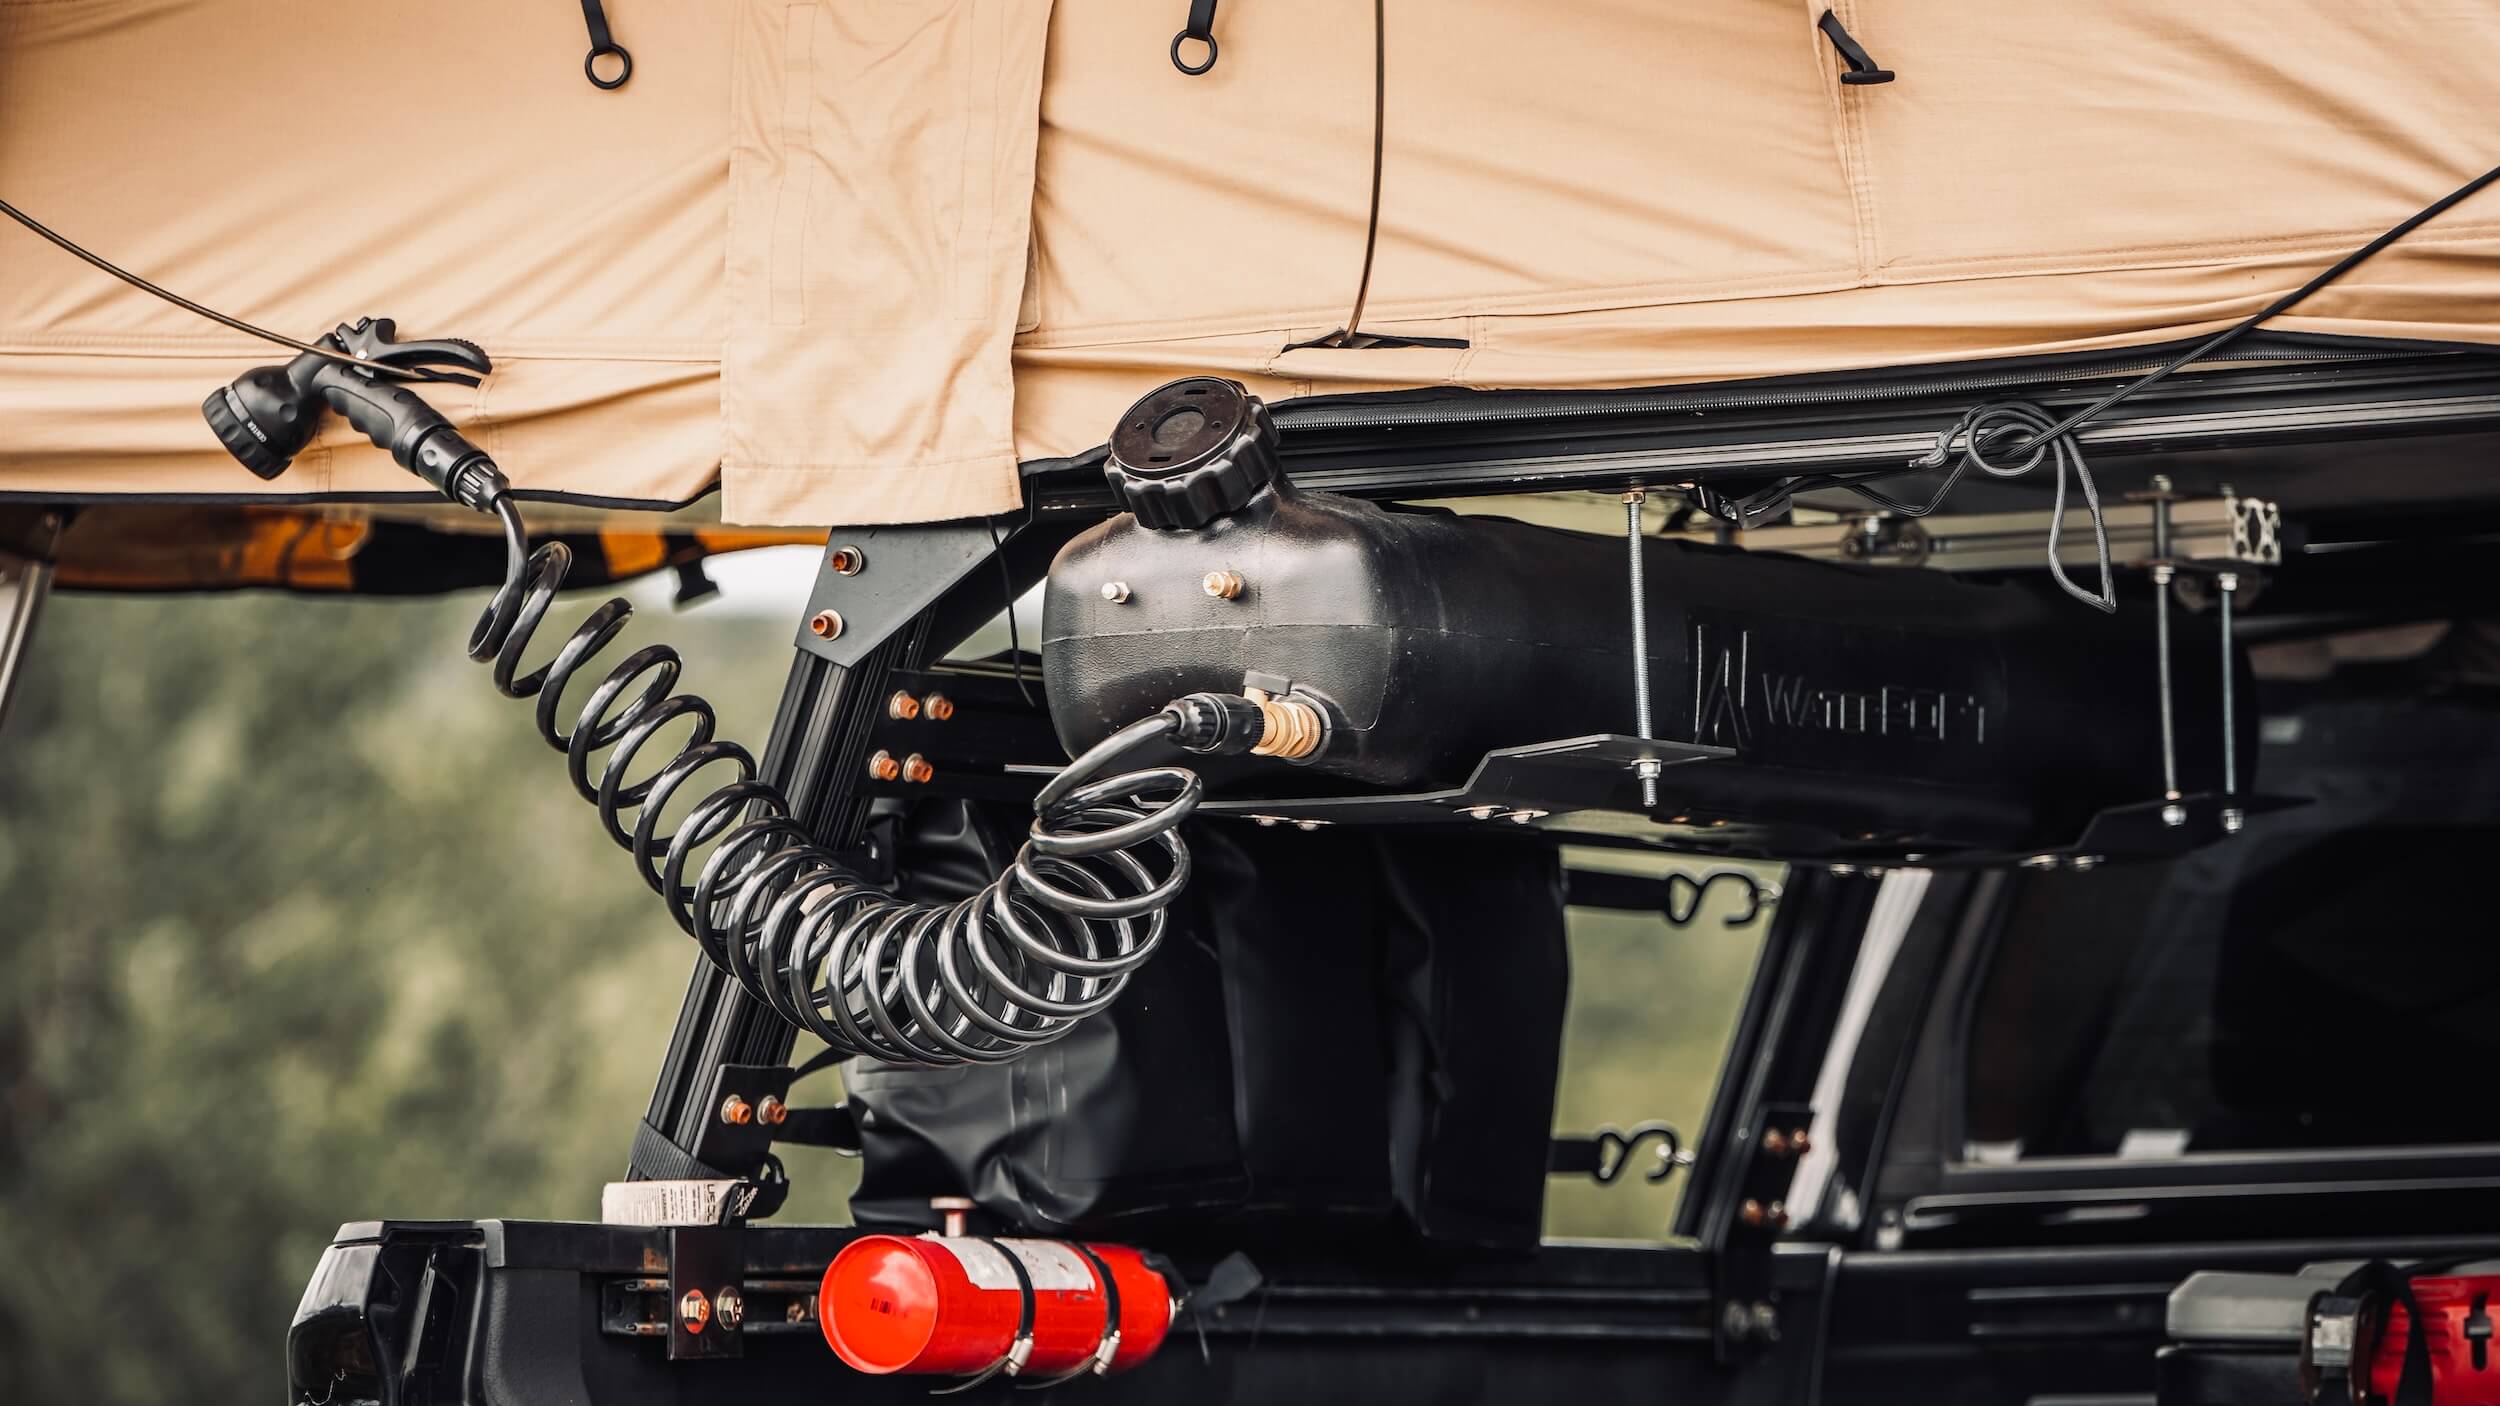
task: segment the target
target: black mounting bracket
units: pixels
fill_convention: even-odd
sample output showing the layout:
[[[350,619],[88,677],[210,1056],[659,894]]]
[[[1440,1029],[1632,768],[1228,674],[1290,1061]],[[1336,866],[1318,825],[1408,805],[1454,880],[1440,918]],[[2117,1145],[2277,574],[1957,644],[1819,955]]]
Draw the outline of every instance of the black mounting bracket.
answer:
[[[711,1110],[690,1151],[697,1161],[735,1175],[751,1176],[762,1168],[778,1127],[787,1117],[787,1098],[794,1071],[785,1064],[725,1064],[717,1067],[701,1106]]]
[[[671,1228],[667,1294],[670,1361],[742,1358],[745,1311],[743,1222],[734,1218],[718,1225]]]
[[[987,519],[977,519],[836,531],[827,543],[821,570],[816,575],[796,643],[803,652],[844,667],[854,666],[973,572],[990,565],[1011,529],[998,529]]]
[[[1712,1333],[1715,1353],[1722,1362],[1737,1361],[1775,1345],[1782,1336],[1772,1272],[1772,1250],[1791,1220],[1786,1200],[1799,1160],[1811,1148],[1812,1107],[1799,1103],[1765,1103],[1746,1140],[1747,1154],[1737,1193],[1737,1202],[1714,1260]]]

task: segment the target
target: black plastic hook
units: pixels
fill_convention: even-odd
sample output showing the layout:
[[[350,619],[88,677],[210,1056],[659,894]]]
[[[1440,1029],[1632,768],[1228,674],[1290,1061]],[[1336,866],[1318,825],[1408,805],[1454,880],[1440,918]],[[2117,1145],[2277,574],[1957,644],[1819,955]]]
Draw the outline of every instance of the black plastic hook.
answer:
[[[1710,889],[1724,881],[1739,885],[1745,901],[1740,912],[1732,913],[1724,920],[1728,927],[1739,927],[1755,922],[1764,906],[1777,901],[1777,890],[1764,884],[1748,871],[1735,868],[1715,868],[1696,879],[1681,871],[1670,872],[1666,879],[1667,900],[1663,914],[1671,924],[1678,927],[1689,926],[1695,921]]]
[[[603,0],[582,0],[582,7],[591,47],[584,60],[584,72],[589,82],[602,90],[613,90],[622,87],[633,74],[632,54],[614,40],[604,11]],[[601,60],[613,58],[617,63],[617,70],[612,78],[602,76],[599,70]]]
[[[1218,0],[1192,0],[1185,25],[1174,37],[1170,51],[1171,60],[1176,69],[1186,75],[1195,76],[1203,75],[1215,66],[1220,50],[1212,32]],[[1206,52],[1203,62],[1193,67],[1182,58],[1182,46],[1192,40],[1205,44]]]
[[[1679,1133],[1672,1125],[1659,1121],[1642,1122],[1628,1130],[1620,1130],[1610,1125],[1598,1128],[1592,1138],[1598,1152],[1598,1163],[1590,1176],[1601,1185],[1610,1185],[1617,1181],[1629,1167],[1642,1144],[1652,1138],[1658,1142],[1655,1165],[1646,1173],[1645,1180],[1654,1183],[1664,1181],[1680,1166],[1688,1164]]]
[[[1864,85],[1894,82],[1897,74],[1877,64],[1865,48],[1847,30],[1834,11],[1826,9],[1817,26],[1832,45],[1846,66],[1846,71],[1840,75],[1840,81],[1847,85]]]

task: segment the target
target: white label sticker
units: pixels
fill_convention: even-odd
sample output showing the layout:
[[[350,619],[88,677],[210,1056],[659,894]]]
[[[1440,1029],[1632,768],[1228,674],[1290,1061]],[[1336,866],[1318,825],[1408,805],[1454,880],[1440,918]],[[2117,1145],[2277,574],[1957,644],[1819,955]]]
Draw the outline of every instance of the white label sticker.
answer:
[[[1058,1242],[1018,1239],[1005,1239],[998,1242],[1023,1263],[1036,1290],[1089,1291],[1097,1289],[1096,1276],[1084,1258],[1069,1245]]]
[[[608,1184],[603,1188],[601,1218],[604,1223],[641,1226],[697,1226],[718,1224],[733,1214],[742,1214],[752,1200],[753,1190],[738,1180],[657,1180]]]
[[[1016,1275],[1005,1254],[987,1242],[974,1238],[926,1236],[928,1242],[951,1253],[972,1284],[981,1290],[1017,1290]]]

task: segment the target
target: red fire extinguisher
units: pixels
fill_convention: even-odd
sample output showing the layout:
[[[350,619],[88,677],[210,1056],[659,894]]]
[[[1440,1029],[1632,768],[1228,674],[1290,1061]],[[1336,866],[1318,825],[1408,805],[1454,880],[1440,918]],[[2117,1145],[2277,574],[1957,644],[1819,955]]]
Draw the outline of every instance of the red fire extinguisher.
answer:
[[[2369,1389],[2381,1402],[2398,1403],[2404,1395],[2404,1375],[2418,1308],[2428,1370],[2428,1400],[2431,1406],[2500,1406],[2500,1353],[2494,1346],[2494,1304],[2500,1297],[2500,1275],[2448,1275],[2420,1276],[2409,1280],[2410,1304],[2392,1296],[2370,1354]]]
[[[835,1257],[818,1291],[819,1323],[829,1344],[845,1364],[866,1373],[950,1374],[981,1379],[1000,1374],[1042,1380],[1127,1370],[1153,1355],[1167,1335],[1178,1308],[1177,1286],[1139,1251],[1123,1246],[1034,1239],[878,1234],[855,1239]]]

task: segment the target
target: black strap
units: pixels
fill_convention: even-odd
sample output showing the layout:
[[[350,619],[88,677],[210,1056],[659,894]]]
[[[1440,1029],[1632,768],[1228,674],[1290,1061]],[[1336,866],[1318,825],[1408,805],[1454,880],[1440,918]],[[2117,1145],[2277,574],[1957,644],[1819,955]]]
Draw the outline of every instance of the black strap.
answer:
[[[1192,0],[1184,26],[1174,37],[1170,51],[1171,60],[1176,69],[1186,75],[1199,76],[1211,70],[1218,58],[1219,50],[1213,31],[1213,27],[1218,0]],[[1183,45],[1193,39],[1205,45],[1206,53],[1203,63],[1193,66],[1183,60],[1181,52]]]
[[[584,61],[585,76],[595,86],[605,91],[622,87],[633,74],[633,60],[629,52],[614,40],[601,0],[581,0],[590,46]],[[603,78],[598,70],[599,61],[612,57],[619,66],[613,78]]]
[[[863,1146],[860,1128],[851,1107],[846,1103],[826,1107],[791,1109],[783,1122],[772,1130],[775,1142],[804,1146],[825,1147],[847,1155],[859,1155]]]
[[[737,1180],[737,1175],[702,1162],[645,1119],[638,1123],[630,1156],[628,1180]]]
[[[2334,1292],[2340,1295],[2361,1296],[2371,1301],[2365,1312],[2374,1313],[2382,1337],[2397,1304],[2403,1304],[2408,1316],[2408,1330],[2402,1365],[2390,1406],[2432,1406],[2434,1385],[2427,1320],[2411,1286],[2414,1279],[2444,1274],[2485,1256],[2466,1255],[2412,1263],[2401,1268],[2381,1259],[2364,1263],[2341,1281]],[[2352,1393],[2357,1399],[2365,1389],[2367,1368],[2356,1352],[2352,1375]]]
[[[1842,83],[1848,85],[1864,85],[1893,82],[1897,75],[1877,64],[1862,45],[1849,33],[1834,11],[1826,9],[1817,25],[1846,65],[1846,71],[1839,76]]]
[[[1593,1136],[1559,1135],[1550,1138],[1547,1165],[1548,1175],[1585,1175],[1595,1178],[1604,1162],[1597,1138]]]
[[[789,1109],[784,1121],[772,1130],[775,1142],[831,1148],[846,1155],[858,1155],[863,1147],[859,1120],[848,1102],[826,1107]],[[828,1047],[792,1071],[792,1084],[848,1058],[844,1052]]]

